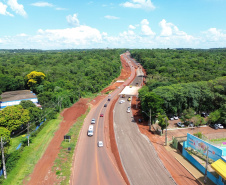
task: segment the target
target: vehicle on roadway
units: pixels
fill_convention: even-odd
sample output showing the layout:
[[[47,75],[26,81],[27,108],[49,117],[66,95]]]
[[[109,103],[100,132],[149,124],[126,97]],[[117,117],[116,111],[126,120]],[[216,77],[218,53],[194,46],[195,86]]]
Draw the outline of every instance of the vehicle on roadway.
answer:
[[[104,107],[107,107],[107,104],[104,104]]]
[[[108,102],[109,101],[112,99],[108,98]]]
[[[95,124],[96,119],[95,121],[94,117],[91,121],[91,124]]]
[[[120,100],[119,103],[120,104],[124,103],[126,101],[124,100]]]
[[[178,120],[179,119],[178,116],[174,115],[173,119],[174,117],[174,120]]]
[[[87,135],[89,136],[93,136],[93,125],[90,125],[88,129]]]
[[[131,108],[129,106],[127,109],[127,113],[130,113],[131,112]]]
[[[98,141],[98,147],[103,147],[103,142],[102,141]]]
[[[131,97],[128,97],[127,101],[131,101]]]
[[[100,117],[103,117],[104,115],[105,114],[100,114]]]

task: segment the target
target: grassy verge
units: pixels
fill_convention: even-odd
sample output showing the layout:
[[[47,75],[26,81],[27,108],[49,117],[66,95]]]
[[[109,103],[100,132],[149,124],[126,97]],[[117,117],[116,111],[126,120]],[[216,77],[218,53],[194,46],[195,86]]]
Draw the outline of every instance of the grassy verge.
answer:
[[[52,120],[45,123],[46,124],[43,128],[32,141],[32,142],[29,147],[25,147],[22,152],[21,156],[16,165],[14,169],[8,174],[7,175],[7,179],[2,183],[5,185],[19,184],[23,184],[23,180],[28,177],[28,176],[33,170],[35,166],[35,165],[42,156],[44,153],[50,142],[54,136],[55,131],[59,128],[59,125],[62,120],[58,115],[58,119]]]
[[[68,141],[63,141],[61,144],[61,149],[56,160],[55,159],[54,165],[52,170],[56,172],[57,178],[61,180],[61,182],[60,184],[64,185],[69,184],[70,177],[71,175],[71,171],[73,159],[73,152],[77,143],[79,134],[81,129],[83,125],[84,120],[86,117],[90,109],[88,109],[85,114],[78,118],[76,122],[70,129],[67,135],[70,136],[71,136],[71,138],[70,142]],[[68,149],[70,146],[71,150],[69,151]]]

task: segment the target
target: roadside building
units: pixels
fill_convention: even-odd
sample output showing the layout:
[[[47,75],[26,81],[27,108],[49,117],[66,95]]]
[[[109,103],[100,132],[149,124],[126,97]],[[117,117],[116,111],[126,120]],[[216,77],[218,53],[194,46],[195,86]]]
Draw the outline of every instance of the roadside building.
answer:
[[[0,109],[2,109],[8,106],[18,105],[23,100],[29,100],[33,102],[33,103],[37,105],[36,106],[40,107],[40,105],[38,103],[38,99],[36,95],[36,94],[29,90],[20,90],[16,91],[11,91],[5,92],[0,95],[2,99],[1,98]]]

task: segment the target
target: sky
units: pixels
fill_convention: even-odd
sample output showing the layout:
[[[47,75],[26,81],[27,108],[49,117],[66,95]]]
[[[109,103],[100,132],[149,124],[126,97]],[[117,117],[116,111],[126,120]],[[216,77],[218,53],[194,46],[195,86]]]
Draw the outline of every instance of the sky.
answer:
[[[164,48],[198,48],[202,49],[215,48],[222,48],[226,47],[226,0],[90,0],[49,0],[45,1],[29,0],[0,0],[0,49],[40,49],[44,50],[55,49],[81,49],[104,48],[120,48],[141,49]]]

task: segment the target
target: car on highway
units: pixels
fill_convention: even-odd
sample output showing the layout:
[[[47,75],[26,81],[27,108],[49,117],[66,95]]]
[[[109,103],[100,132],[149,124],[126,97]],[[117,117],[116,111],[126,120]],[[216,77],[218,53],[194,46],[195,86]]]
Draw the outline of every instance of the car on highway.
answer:
[[[119,103],[120,104],[124,103],[126,101],[124,100],[120,100]]]
[[[109,101],[112,99],[108,98],[108,102]]]
[[[103,142],[102,141],[98,141],[98,147],[103,147]]]
[[[105,114],[100,114],[100,117],[103,117],[104,115]]]
[[[127,101],[131,101],[131,97],[128,97]]]
[[[94,117],[91,121],[91,124],[95,124],[96,119],[95,121]]]
[[[107,107],[107,104],[104,104],[104,107]]]
[[[182,122],[178,122],[177,125],[179,127],[185,127],[185,126]]]
[[[127,109],[127,113],[130,113],[131,112],[131,108],[129,106]]]
[[[131,85],[128,87],[132,88],[132,85]]]

